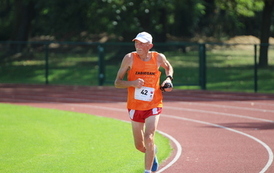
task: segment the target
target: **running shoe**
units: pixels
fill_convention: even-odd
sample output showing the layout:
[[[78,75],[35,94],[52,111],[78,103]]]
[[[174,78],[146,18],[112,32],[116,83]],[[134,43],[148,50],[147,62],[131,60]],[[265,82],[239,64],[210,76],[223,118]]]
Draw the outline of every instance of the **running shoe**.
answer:
[[[156,156],[155,155],[153,162],[152,168],[151,171],[154,172],[158,170],[158,164],[159,166],[158,161],[158,160]]]

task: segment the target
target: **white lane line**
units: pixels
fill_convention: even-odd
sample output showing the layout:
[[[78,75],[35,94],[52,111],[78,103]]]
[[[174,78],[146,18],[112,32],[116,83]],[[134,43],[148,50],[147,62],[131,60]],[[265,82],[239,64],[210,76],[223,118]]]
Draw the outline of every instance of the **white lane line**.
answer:
[[[169,118],[177,119],[182,120],[189,121],[197,123],[204,124],[220,128],[234,132],[247,137],[252,139],[260,144],[267,150],[269,159],[268,160],[265,166],[260,172],[260,173],[264,173],[270,167],[273,162],[273,153],[271,149],[268,145],[257,138],[253,136],[240,131],[223,126],[207,122],[198,120],[191,119],[187,118],[179,117],[171,115],[166,115],[162,114],[161,116],[163,116]]]
[[[157,131],[158,133],[164,136],[174,143],[175,147],[176,145],[176,150],[175,150],[176,152],[174,158],[167,164],[163,167],[161,169],[157,170],[157,173],[160,173],[172,166],[175,162],[176,163],[182,154],[182,147],[181,145],[175,138],[168,134],[162,131],[158,130]],[[131,123],[130,121],[120,120],[127,123]],[[104,116],[99,116],[102,117]]]
[[[173,107],[169,106],[165,106],[165,109],[169,109],[185,111],[194,112],[205,113],[218,115],[229,116],[235,117],[248,119],[260,121],[274,123],[274,120],[271,120],[259,118],[247,116],[235,114],[226,113],[210,111],[194,109],[184,108]],[[57,103],[59,104],[63,104],[75,106],[87,107],[102,108],[100,109],[110,110],[123,111],[124,113],[124,109],[115,108],[111,108],[102,106],[84,105],[82,104],[84,103],[79,104],[71,103]],[[37,101],[33,101],[31,102],[43,103],[47,103],[56,104],[56,102],[51,102]],[[29,102],[29,100],[20,99],[16,99],[17,101],[20,100],[22,101]],[[13,101],[15,99],[4,99],[7,100],[11,100]]]
[[[242,110],[254,111],[263,112],[273,112],[274,114],[274,110],[261,109],[257,108],[243,107],[233,106],[218,104],[211,104],[203,103],[189,102],[185,102],[179,101],[181,102],[176,102],[178,103],[186,105],[199,105],[212,107],[223,108],[237,109]]]
[[[220,112],[208,111],[195,109],[181,108],[166,106],[165,105],[165,109],[170,109],[179,110],[195,112],[204,113],[214,114],[227,116],[231,116],[241,118],[250,119],[259,121],[268,122],[274,123],[274,120],[270,120],[259,118],[252,117],[240,115],[234,114],[224,113]],[[101,106],[85,105],[82,104],[77,106],[90,107],[99,108],[109,110],[124,111],[124,109],[117,108],[113,108]],[[67,103],[70,105],[76,105],[78,104],[73,104]]]
[[[185,93],[182,95],[169,95],[164,98],[166,98],[176,100],[182,100],[182,99],[186,100],[199,101],[203,100],[204,101],[222,101],[237,102],[241,102],[258,101],[272,101],[274,98],[274,97],[268,98],[259,98],[256,96],[247,96],[226,95],[222,95],[225,97],[208,97],[208,93],[206,94],[199,94],[193,93],[186,95]],[[270,103],[265,103],[273,106],[274,104]],[[217,93],[218,96],[222,96],[220,95]]]
[[[173,107],[169,106],[165,106],[165,109],[169,109],[185,111],[195,112],[204,113],[220,115],[226,116],[230,116],[235,117],[248,119],[260,121],[274,123],[274,120],[270,120],[266,119],[258,118],[247,116],[235,114],[226,113],[210,111],[200,110],[196,109],[182,108]],[[124,109],[115,108],[111,108],[102,106],[84,105],[82,104],[84,103],[79,104],[71,103],[57,103],[59,104],[63,104],[75,106],[87,107],[102,108],[100,109],[110,110],[123,111],[124,113]],[[43,103],[47,103],[56,104],[56,102],[51,102],[37,101],[33,101],[31,102]],[[29,100],[20,99],[16,99],[18,102],[18,100],[22,101],[29,102]],[[13,101],[15,99],[6,99],[4,100],[9,100]]]
[[[179,110],[195,112],[204,113],[214,114],[226,116],[231,116],[235,117],[248,119],[255,120],[259,121],[268,122],[274,123],[274,120],[270,120],[266,119],[258,118],[247,116],[240,115],[227,113],[218,112],[210,111],[200,110],[196,109],[180,108],[175,107],[165,106],[165,109],[170,109]],[[106,107],[102,106],[85,105],[80,105],[78,106],[88,107],[103,108],[101,109],[114,110],[112,109],[119,111],[124,111],[123,109],[115,108]],[[78,105],[76,104],[69,104],[72,105]]]
[[[171,161],[165,166],[156,172],[159,173],[160,173],[172,166],[173,164],[177,162],[180,157],[182,153],[182,147],[180,143],[174,138],[166,133],[165,133],[161,131],[157,131],[161,134],[165,136],[171,140],[175,145],[177,149],[176,151],[177,151],[175,156],[172,161]]]
[[[226,116],[229,116],[242,118],[254,120],[261,121],[274,123],[274,120],[271,120],[259,118],[247,116],[241,115],[236,114],[226,113],[211,111],[201,110],[197,109],[183,108],[179,108],[175,107],[165,106],[165,108],[169,109],[178,110],[185,111],[196,112],[203,113],[214,114]]]

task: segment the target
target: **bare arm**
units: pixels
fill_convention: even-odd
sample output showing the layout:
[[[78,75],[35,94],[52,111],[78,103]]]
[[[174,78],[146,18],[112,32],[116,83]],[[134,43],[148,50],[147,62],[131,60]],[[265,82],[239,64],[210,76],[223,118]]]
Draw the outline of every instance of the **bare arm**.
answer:
[[[166,58],[165,55],[160,53],[158,56],[158,64],[165,69],[165,72],[166,76],[170,76],[173,77],[173,68],[169,62]],[[165,83],[172,83],[172,80],[170,78],[166,78],[162,83],[161,86],[164,86]],[[165,89],[165,91],[171,91],[172,89],[173,88],[169,88]]]
[[[173,76],[173,68],[169,62],[166,58],[165,55],[160,53],[158,56],[158,61],[159,65],[165,69],[166,76]]]
[[[144,85],[144,80],[142,79],[138,79],[133,81],[129,81],[123,80],[127,72],[131,67],[133,62],[133,58],[129,52],[123,59],[119,70],[118,70],[116,78],[114,84],[116,88],[120,88],[135,87],[139,88]]]

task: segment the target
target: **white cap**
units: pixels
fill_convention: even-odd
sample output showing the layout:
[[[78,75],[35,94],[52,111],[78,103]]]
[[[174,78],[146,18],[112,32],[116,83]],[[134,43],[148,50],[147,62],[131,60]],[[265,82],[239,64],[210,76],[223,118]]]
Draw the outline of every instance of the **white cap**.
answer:
[[[143,43],[148,43],[146,42],[152,43],[152,38],[151,34],[150,34],[146,32],[142,32],[138,34],[132,41],[138,40],[139,41]]]

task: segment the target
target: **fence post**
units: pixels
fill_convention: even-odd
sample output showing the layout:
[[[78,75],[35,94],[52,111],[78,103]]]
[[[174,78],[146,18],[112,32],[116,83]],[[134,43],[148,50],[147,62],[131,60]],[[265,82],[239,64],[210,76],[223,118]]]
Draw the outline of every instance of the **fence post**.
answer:
[[[205,44],[199,44],[199,84],[201,87],[201,89],[206,90],[206,49]]]
[[[257,63],[257,46],[255,43],[254,48],[254,92],[256,93],[258,88],[258,84],[257,81],[258,83],[257,79],[258,81],[258,76],[257,72],[258,68]]]
[[[48,57],[49,47],[49,43],[46,43],[45,46],[45,84],[48,84],[49,83],[48,79],[49,71],[49,64],[48,60],[49,62]]]
[[[105,70],[104,55],[104,48],[100,43],[98,46],[98,67],[99,65],[98,74],[98,78],[99,86],[102,86],[104,84],[105,78]]]

